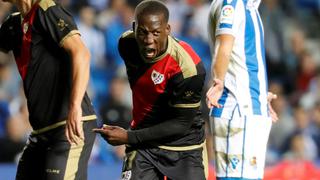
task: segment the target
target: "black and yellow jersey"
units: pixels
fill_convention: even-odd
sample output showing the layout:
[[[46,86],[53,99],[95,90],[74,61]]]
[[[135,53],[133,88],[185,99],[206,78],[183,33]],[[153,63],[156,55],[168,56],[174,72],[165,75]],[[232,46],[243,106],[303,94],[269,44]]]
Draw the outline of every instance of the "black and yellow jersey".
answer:
[[[34,130],[43,128],[64,120],[67,118],[72,84],[72,67],[71,60],[68,54],[62,47],[64,40],[72,35],[79,34],[75,23],[71,15],[62,7],[51,0],[41,0],[34,4],[32,8],[26,16],[22,18],[19,13],[15,13],[9,16],[7,20],[2,25],[0,31],[0,50],[7,52],[12,50],[13,51],[18,69],[23,81],[25,96],[26,94],[30,122]],[[90,116],[95,114],[89,97],[85,94],[82,103],[83,116]]]

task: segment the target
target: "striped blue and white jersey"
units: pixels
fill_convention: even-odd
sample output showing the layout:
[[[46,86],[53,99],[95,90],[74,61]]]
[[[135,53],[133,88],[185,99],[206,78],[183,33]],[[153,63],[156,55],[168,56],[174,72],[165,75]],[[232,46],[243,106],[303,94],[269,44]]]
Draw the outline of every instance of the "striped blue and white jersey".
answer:
[[[267,101],[267,82],[266,67],[264,43],[264,35],[262,22],[258,10],[259,5],[261,0],[213,0],[210,9],[208,28],[211,49],[213,56],[213,63],[215,63],[215,58],[218,46],[214,46],[217,44],[216,37],[222,34],[229,34],[235,37],[234,44],[228,69],[225,79],[225,86],[227,90],[221,98],[220,102],[225,102],[228,96],[226,92],[233,94],[241,110],[246,113],[256,115],[263,115],[268,116]]]

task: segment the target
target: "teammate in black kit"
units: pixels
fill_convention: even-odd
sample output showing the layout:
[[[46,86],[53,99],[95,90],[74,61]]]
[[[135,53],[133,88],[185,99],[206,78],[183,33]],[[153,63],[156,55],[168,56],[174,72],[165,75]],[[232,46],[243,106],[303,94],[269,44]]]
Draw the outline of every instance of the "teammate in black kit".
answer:
[[[114,145],[127,144],[126,153],[126,157],[122,173],[122,179],[129,180],[157,180],[162,179],[166,175],[168,179],[181,180],[202,180],[206,179],[205,171],[207,166],[204,142],[204,123],[200,116],[199,110],[201,95],[205,77],[205,71],[202,62],[198,56],[187,43],[178,40],[170,36],[170,27],[168,24],[169,13],[167,7],[158,0],[142,1],[137,7],[135,11],[135,18],[134,31],[125,32],[119,40],[119,51],[126,65],[128,77],[133,95],[133,117],[129,131],[116,126],[110,126],[106,125],[100,129],[95,129],[95,131],[100,133],[110,144]]]
[[[90,55],[87,49],[83,44],[76,26],[70,14],[58,4],[51,0],[6,0],[16,5],[20,12],[12,14],[2,25],[0,31],[0,49],[5,52],[13,51],[20,75],[23,81],[24,89],[28,104],[29,116],[30,122],[34,130],[31,135],[21,158],[19,162],[16,179],[36,180],[87,179],[87,166],[95,136],[91,129],[96,127],[96,117],[90,100],[86,93],[86,89],[89,77],[89,63]]]

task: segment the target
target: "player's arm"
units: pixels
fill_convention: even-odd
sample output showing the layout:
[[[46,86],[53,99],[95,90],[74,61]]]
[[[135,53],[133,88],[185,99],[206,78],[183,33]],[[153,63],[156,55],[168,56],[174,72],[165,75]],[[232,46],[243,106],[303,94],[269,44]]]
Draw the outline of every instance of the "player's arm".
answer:
[[[78,34],[69,37],[64,40],[62,46],[69,54],[71,59],[72,65],[72,87],[71,94],[70,98],[69,111],[66,128],[66,136],[69,142],[77,143],[77,137],[84,139],[83,131],[81,122],[82,112],[81,103],[87,87],[89,79],[90,65],[90,55],[89,51],[86,47]]]
[[[215,59],[215,63],[212,66],[212,76],[216,79],[220,79],[218,80],[224,81],[225,75],[227,71],[229,64],[232,50],[234,42],[234,37],[231,35],[226,34],[222,34],[222,35],[217,36],[216,42],[217,52]]]
[[[169,119],[161,123],[151,127],[137,130],[126,130],[118,126],[113,126],[105,125],[99,129],[93,129],[94,132],[100,133],[107,142],[112,145],[133,144],[141,144],[159,140],[159,139],[163,140],[163,139],[172,137],[181,136],[190,128],[193,122],[193,119],[196,115],[197,109],[193,108],[176,109],[174,112],[176,115],[176,117],[172,119]]]
[[[69,70],[72,72],[72,88],[70,96],[69,109],[66,125],[65,133],[67,138],[70,143],[78,143],[79,138],[84,139],[81,119],[82,115],[81,103],[87,87],[89,76],[89,63],[90,55],[87,48],[85,46],[80,37],[80,34],[74,21],[73,18],[69,12],[65,10],[62,6],[53,4],[48,8],[41,8],[39,14],[40,22],[43,28],[47,35],[51,37],[55,43],[64,49],[69,54],[72,67],[73,68]]]
[[[215,29],[210,29],[216,33],[211,33],[216,35],[213,39],[209,39],[215,44],[215,53],[213,58],[213,62],[211,69],[213,80],[212,85],[209,89],[207,93],[207,104],[209,108],[221,108],[221,106],[218,102],[223,92],[224,86],[224,79],[228,68],[235,39],[235,37],[238,33],[240,26],[243,22],[245,18],[243,15],[243,10],[239,5],[238,1],[233,1],[223,0],[221,9],[217,9],[214,13],[216,17],[216,25]]]
[[[216,52],[215,60],[212,62],[215,62],[212,66],[211,70],[213,79],[212,85],[209,89],[207,93],[207,99],[208,107],[210,108],[215,107],[220,108],[221,106],[218,102],[222,94],[224,86],[224,80],[229,64],[231,56],[232,48],[233,48],[234,40],[235,39],[233,35],[225,34],[221,34],[216,37]]]
[[[164,122],[151,127],[138,130],[136,130],[128,131],[128,143],[131,144],[143,144],[141,143],[156,141],[161,139],[162,140],[172,137],[178,137],[184,135],[188,129],[190,129],[191,126],[196,115],[198,108],[176,108],[174,112],[176,115],[176,117],[172,119],[169,119],[165,121]]]
[[[211,70],[214,81],[223,82],[227,71],[234,43],[236,35],[239,31],[240,25],[243,20],[242,11],[239,7],[237,1],[233,1],[223,0],[221,9],[216,10],[214,15],[219,18],[212,18],[217,20],[217,25],[214,29],[210,29],[211,31],[215,31],[215,37],[209,40],[215,43],[215,53],[213,58],[212,65]],[[213,87],[216,83],[218,82],[213,82]]]
[[[279,118],[275,110],[273,109],[272,104],[271,102],[276,99],[277,99],[277,95],[272,93],[273,92],[268,92],[267,100],[268,102],[268,108],[270,115],[271,118],[273,122],[277,122],[279,119]]]
[[[112,145],[129,144],[139,144],[161,140],[172,137],[178,137],[184,135],[186,131],[190,128],[193,123],[199,109],[201,97],[201,93],[204,82],[205,74],[200,75],[192,76],[174,85],[174,91],[171,100],[170,104],[172,107],[170,113],[174,114],[174,118],[165,120],[161,123],[150,127],[137,130],[132,130],[128,131],[116,126],[105,126],[100,129],[94,129],[95,132],[101,133],[104,138]]]

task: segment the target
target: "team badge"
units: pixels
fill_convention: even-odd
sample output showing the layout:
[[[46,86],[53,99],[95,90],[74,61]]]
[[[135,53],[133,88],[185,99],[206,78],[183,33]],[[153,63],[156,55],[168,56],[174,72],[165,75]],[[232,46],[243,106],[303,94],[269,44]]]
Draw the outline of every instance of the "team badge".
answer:
[[[66,23],[65,22],[63,19],[59,19],[58,23],[57,24],[58,28],[59,26],[60,31],[62,31],[69,25]]]
[[[161,84],[164,80],[165,79],[164,75],[160,73],[155,70],[153,70],[151,74],[151,78],[155,85],[157,84]]]
[[[221,14],[221,19],[220,23],[232,24],[233,22],[234,15],[234,11],[235,11],[233,6],[229,5],[225,5],[222,9]]]
[[[257,166],[257,158],[256,157],[252,157],[250,160],[250,165],[256,168]]]
[[[23,33],[26,34],[29,28],[29,23],[27,22],[23,24]]]

